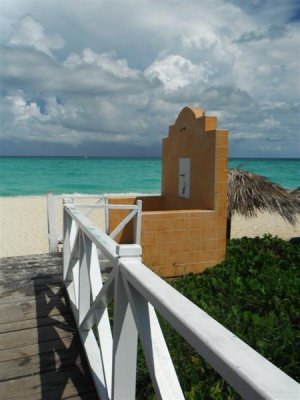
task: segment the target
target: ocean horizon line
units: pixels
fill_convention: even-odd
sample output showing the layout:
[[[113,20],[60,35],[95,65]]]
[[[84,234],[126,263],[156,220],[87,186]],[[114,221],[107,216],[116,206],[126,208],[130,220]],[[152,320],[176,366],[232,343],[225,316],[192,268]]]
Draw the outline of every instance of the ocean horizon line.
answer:
[[[75,159],[73,158],[80,159],[158,159],[162,160],[162,156],[92,156],[84,155],[80,156],[72,155],[65,155],[67,156],[61,155],[58,156],[54,155],[0,155],[0,158],[66,158]],[[240,159],[249,160],[300,160],[300,157],[246,157],[240,156],[238,157],[228,157],[228,160],[236,160]]]

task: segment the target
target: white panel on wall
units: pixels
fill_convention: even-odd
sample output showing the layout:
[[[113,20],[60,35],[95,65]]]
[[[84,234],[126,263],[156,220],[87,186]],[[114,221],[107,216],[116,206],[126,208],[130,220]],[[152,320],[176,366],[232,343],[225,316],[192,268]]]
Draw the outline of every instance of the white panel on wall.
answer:
[[[179,181],[178,188],[178,196],[186,198],[190,198],[190,158],[180,158],[179,161],[179,178],[178,183]]]

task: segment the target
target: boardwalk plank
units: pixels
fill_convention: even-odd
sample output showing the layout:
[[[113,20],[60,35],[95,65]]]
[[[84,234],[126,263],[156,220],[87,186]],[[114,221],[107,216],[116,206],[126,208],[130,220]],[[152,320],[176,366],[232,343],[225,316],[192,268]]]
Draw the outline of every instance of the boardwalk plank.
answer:
[[[62,280],[62,260],[61,255],[57,253],[58,254],[52,255],[48,254],[43,256],[39,255],[35,256],[15,257],[4,258],[0,260],[0,293],[1,297],[7,292],[15,290],[18,291],[25,291],[32,286],[32,281],[35,287],[42,284],[50,284],[56,282],[61,284]]]
[[[20,265],[24,264],[28,268],[37,264],[43,263],[60,262],[62,257],[62,253],[45,253],[41,254],[36,254],[24,256],[8,257],[4,257],[0,259],[0,266],[4,267],[7,265],[13,264]]]
[[[8,289],[4,291],[0,292],[0,304],[11,303],[24,300],[25,299],[29,300],[43,298],[47,295],[48,296],[55,295],[58,290],[62,290],[62,278],[56,278],[49,281],[49,277],[48,280],[38,285],[33,281],[25,281],[23,285],[16,286]]]
[[[57,296],[50,299],[40,299],[36,301],[33,300],[29,301],[24,301],[13,303],[0,304],[0,323],[19,321],[35,318],[45,317],[54,315],[67,313],[69,311],[69,307],[66,306],[66,302],[65,297]]]
[[[5,349],[0,351],[0,362],[7,361],[24,357],[29,357],[34,356],[39,354],[41,355],[48,352],[59,351],[70,347],[72,343],[80,348],[80,341],[79,337],[73,335],[69,335],[69,336],[47,341],[17,347],[13,348]]]
[[[52,327],[46,326],[41,327],[37,329],[35,328],[23,330],[23,334],[19,331],[10,332],[7,334],[0,334],[0,350],[12,348],[26,345],[35,343],[39,343],[60,338],[69,337],[73,337],[75,329],[71,327],[66,323],[58,323]]]
[[[52,273],[60,273],[61,269],[61,265],[57,264],[61,262],[61,258],[57,258],[57,260],[51,260],[51,262],[47,262],[46,260],[42,262],[37,262],[33,263],[29,266],[28,263],[7,263],[2,269],[4,274],[11,275],[14,273],[21,274],[25,274],[20,276],[29,276],[35,272],[37,271],[40,273],[49,270],[54,272]]]
[[[65,399],[72,400],[99,400],[99,399],[95,392],[91,393],[84,393],[79,396],[65,397]]]
[[[26,290],[28,288],[26,287],[45,285],[51,285],[55,283],[59,283],[62,284],[62,275],[59,273],[52,273],[54,274],[48,273],[50,274],[35,274],[31,277],[29,281],[25,276],[23,280],[22,276],[17,277],[16,273],[17,280],[14,282],[11,281],[6,283],[2,285],[3,289],[1,292],[17,290],[15,291],[22,291],[22,289]]]
[[[0,304],[14,303],[22,301],[28,301],[54,297],[55,296],[61,296],[65,294],[65,290],[61,285],[54,285],[56,284],[50,286],[46,285],[41,285],[35,288],[33,286],[31,292],[27,290],[28,291],[12,290],[0,293]]]
[[[53,371],[27,377],[2,382],[0,386],[0,398],[7,400],[33,400],[37,399],[50,400],[66,399],[79,394],[92,391],[93,385],[91,378],[88,378],[78,367],[71,367],[65,370]]]
[[[62,315],[60,314],[37,318],[34,318],[21,321],[17,321],[2,323],[0,325],[0,334],[2,333],[18,331],[27,329],[40,327],[45,326],[54,325],[58,323],[67,322],[71,326],[73,322],[73,317],[70,310],[67,309],[67,312]],[[75,325],[73,323],[74,327],[75,329]]]
[[[68,399],[97,399],[93,383],[85,360],[80,341],[62,284],[62,259],[60,254],[47,254],[22,257],[11,257],[1,260],[0,265],[0,398],[7,400],[19,399],[30,400],[41,399],[45,400]]]
[[[29,356],[27,355],[20,358],[2,362],[0,362],[0,381],[4,381],[42,373],[52,371],[54,371],[71,366],[80,366],[82,362],[79,351],[73,346],[70,348],[66,348],[58,350],[56,349],[45,353],[41,356],[40,354],[33,356]]]
[[[0,290],[0,298],[2,303],[3,297],[10,296],[14,296],[14,292],[19,296],[23,294],[26,296],[27,293],[30,294],[40,293],[46,289],[47,290],[51,289],[52,286],[58,286],[58,285],[62,286],[62,278],[61,274],[54,274],[51,276],[45,276],[30,280],[21,280],[12,285],[11,284],[4,286],[3,284]]]

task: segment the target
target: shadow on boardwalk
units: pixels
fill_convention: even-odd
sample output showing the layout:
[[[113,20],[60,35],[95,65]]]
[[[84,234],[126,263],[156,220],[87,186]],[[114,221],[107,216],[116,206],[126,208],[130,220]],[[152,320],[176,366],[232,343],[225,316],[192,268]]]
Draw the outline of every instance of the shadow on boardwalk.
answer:
[[[0,313],[1,322],[0,341],[0,398],[7,399],[41,399],[46,400],[69,399],[93,399],[97,398],[73,319],[62,284],[61,261],[60,255],[48,255],[7,258],[1,260],[1,274],[2,282],[0,294],[1,298]]]

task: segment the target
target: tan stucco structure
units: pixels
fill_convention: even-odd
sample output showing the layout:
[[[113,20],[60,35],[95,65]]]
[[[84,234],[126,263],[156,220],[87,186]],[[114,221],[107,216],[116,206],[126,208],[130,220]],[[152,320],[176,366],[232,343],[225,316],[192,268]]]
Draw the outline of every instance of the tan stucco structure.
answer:
[[[143,249],[143,263],[163,277],[172,277],[181,275],[191,272],[199,273],[208,267],[212,267],[224,259],[226,243],[227,174],[228,138],[228,131],[217,129],[217,118],[206,116],[202,109],[185,107],[180,113],[174,125],[170,126],[168,137],[163,140],[162,177],[162,196],[147,196],[124,198],[111,198],[109,203],[118,204],[133,204],[140,198],[143,202],[141,244]],[[110,210],[110,227],[111,231],[128,212],[120,210]],[[128,225],[117,238],[118,242],[127,243],[132,242],[132,226]]]

